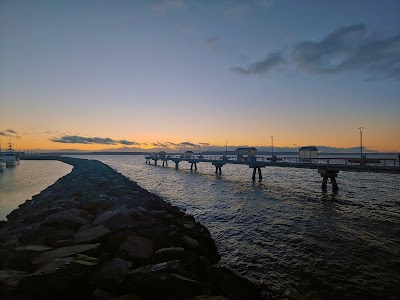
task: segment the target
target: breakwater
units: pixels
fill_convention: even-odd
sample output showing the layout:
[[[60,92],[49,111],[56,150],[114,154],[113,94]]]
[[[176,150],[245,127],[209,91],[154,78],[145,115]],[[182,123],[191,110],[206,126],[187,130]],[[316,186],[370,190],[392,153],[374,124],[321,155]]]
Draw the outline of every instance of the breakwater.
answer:
[[[73,171],[22,205],[7,216],[8,220],[0,225],[0,295],[21,298],[31,298],[56,297],[60,299],[78,298],[83,299],[110,299],[121,297],[128,299],[187,299],[193,297],[219,297],[216,299],[261,299],[261,293],[257,286],[225,269],[214,267],[220,257],[208,230],[193,218],[144,189],[99,161],[59,157],[44,157],[40,159],[55,159],[73,165]]]

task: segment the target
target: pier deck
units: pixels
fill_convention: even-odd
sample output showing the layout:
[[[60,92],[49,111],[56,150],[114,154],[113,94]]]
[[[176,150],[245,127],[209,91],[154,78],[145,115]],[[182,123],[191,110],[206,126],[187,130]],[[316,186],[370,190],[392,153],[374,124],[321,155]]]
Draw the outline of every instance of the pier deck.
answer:
[[[253,174],[252,179],[255,180],[257,172],[260,181],[262,178],[261,168],[268,167],[300,168],[307,169],[316,169],[323,179],[322,188],[325,189],[329,178],[331,182],[334,191],[339,189],[336,180],[337,174],[341,171],[379,173],[396,174],[400,174],[400,167],[397,159],[377,158],[372,159],[338,158],[326,158],[300,159],[296,157],[269,157],[259,156],[251,159],[243,158],[239,159],[235,156],[211,156],[195,155],[188,157],[184,155],[159,155],[153,154],[145,157],[147,165],[153,161],[156,166],[158,160],[162,161],[163,166],[168,165],[168,161],[174,162],[177,170],[180,162],[187,162],[191,164],[191,170],[197,170],[197,163],[210,163],[215,166],[217,175],[222,173],[222,167],[226,164],[246,165],[253,170]]]

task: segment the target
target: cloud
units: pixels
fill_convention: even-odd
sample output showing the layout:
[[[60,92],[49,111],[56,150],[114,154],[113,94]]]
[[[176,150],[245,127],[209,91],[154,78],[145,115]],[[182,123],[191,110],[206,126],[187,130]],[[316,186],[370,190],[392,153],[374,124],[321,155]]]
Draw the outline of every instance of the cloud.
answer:
[[[64,135],[58,138],[54,138],[50,139],[51,141],[59,143],[83,144],[93,144],[114,145],[119,144],[128,145],[139,145],[139,143],[133,141],[123,140],[115,140],[110,138],[90,137],[86,137],[74,135]]]
[[[138,145],[140,144],[134,141],[123,140],[119,140],[118,142],[119,144],[128,145]]]
[[[190,142],[181,142],[180,145],[190,147],[198,147],[198,144],[194,144]]]
[[[9,136],[9,135],[2,131],[0,131],[0,136]]]
[[[281,52],[272,52],[263,60],[258,61],[244,68],[242,67],[235,67],[231,68],[231,70],[240,74],[247,75],[263,75],[268,72],[272,70],[276,69],[280,66],[286,64],[286,60],[283,56]]]
[[[165,148],[168,147],[168,143],[157,142],[153,142],[152,145],[155,147],[161,147]]]
[[[17,132],[11,129],[7,129],[6,132],[13,134],[19,134]]]
[[[66,135],[59,138],[54,138],[49,140],[59,143],[67,143],[88,144],[98,144],[115,145],[117,142],[115,140],[108,138],[92,137],[87,137],[72,135]]]
[[[400,35],[389,37],[379,38],[375,36],[368,35],[365,25],[361,24],[358,24],[349,26],[338,28],[318,42],[312,41],[304,41],[296,45],[292,52],[292,57],[301,69],[313,73],[320,73],[331,74],[345,71],[356,70],[364,71],[372,76],[372,78],[389,78],[400,79]]]
[[[210,143],[202,142],[198,144],[202,146],[204,147],[205,146],[210,146],[211,144]]]

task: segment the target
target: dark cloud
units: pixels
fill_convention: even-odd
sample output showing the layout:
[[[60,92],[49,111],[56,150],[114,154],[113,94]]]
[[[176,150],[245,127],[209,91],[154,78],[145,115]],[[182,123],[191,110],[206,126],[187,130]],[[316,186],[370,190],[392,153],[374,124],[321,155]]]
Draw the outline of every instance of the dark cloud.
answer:
[[[152,145],[155,147],[164,147],[162,148],[168,147],[168,143],[157,142],[153,142]]]
[[[123,140],[119,140],[118,143],[125,145],[138,145],[140,144],[134,141]]]
[[[281,52],[272,52],[263,60],[261,60],[250,65],[246,67],[235,67],[231,68],[232,71],[245,75],[262,75],[272,70],[277,68],[282,65],[286,64],[286,60],[283,56]]]
[[[7,129],[6,132],[13,134],[19,134],[17,132],[11,129]]]
[[[2,131],[0,131],[0,136],[9,136],[9,135]]]
[[[88,144],[97,144],[114,145],[118,142],[114,140],[109,138],[90,137],[86,137],[73,135],[66,135],[59,138],[54,138],[49,140],[59,143],[67,143]]]
[[[48,131],[44,133],[48,134],[52,134],[52,132],[50,131]]]
[[[292,56],[294,60],[303,70],[315,73],[336,73],[348,70],[359,70],[367,72],[374,78],[391,78],[400,79],[400,35],[384,38],[380,38],[368,35],[365,25],[361,24],[357,24],[337,29],[318,42],[310,41],[304,41],[295,46],[292,52]]]
[[[190,142],[181,142],[180,145],[185,146],[192,147],[196,147],[199,145],[195,144],[194,144]]]
[[[203,142],[198,144],[202,145],[200,146],[208,146],[212,145],[209,143]]]

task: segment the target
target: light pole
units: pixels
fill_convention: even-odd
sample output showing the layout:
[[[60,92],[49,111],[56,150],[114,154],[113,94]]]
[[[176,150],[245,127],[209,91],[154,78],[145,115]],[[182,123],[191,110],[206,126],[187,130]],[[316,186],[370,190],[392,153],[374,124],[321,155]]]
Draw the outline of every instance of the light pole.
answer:
[[[271,155],[273,159],[273,136],[271,136]]]
[[[363,153],[362,138],[362,130],[365,128],[361,127],[359,128],[360,132],[360,148],[361,158],[361,162],[362,164],[363,157]]]

